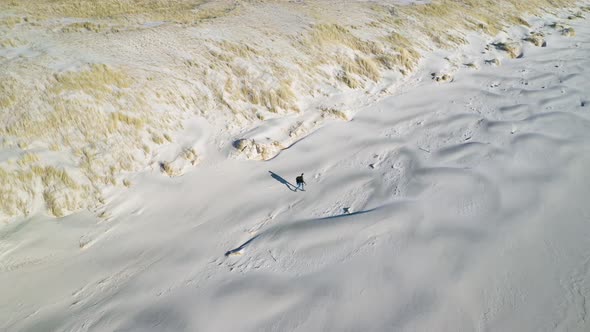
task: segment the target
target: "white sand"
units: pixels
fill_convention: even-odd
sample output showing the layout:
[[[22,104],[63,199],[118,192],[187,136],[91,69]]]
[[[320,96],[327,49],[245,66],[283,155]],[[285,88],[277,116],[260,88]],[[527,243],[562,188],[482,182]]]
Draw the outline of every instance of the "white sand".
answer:
[[[504,60],[499,67],[481,63],[481,70],[458,69],[451,84],[432,82],[429,69],[441,67],[435,56],[424,63],[422,68],[400,92],[361,110],[351,122],[332,122],[265,163],[229,159],[214,146],[208,146],[205,163],[177,178],[165,178],[157,171],[145,171],[134,178],[131,190],[110,193],[108,204],[111,216],[100,223],[89,213],[76,214],[53,222],[41,217],[3,227],[0,237],[0,331],[523,331],[590,331],[586,300],[590,293],[590,94],[590,21],[572,21],[577,37],[548,36],[546,49],[525,44],[524,59]],[[308,190],[296,193],[270,175],[269,170],[293,184],[295,176],[304,171]],[[483,42],[475,40],[462,54],[479,54]]]

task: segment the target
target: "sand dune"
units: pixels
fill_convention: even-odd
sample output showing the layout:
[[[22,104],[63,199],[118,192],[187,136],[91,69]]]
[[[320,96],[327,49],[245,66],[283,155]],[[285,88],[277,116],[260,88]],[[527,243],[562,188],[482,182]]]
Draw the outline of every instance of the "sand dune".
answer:
[[[570,38],[578,31],[570,23],[583,18],[590,10],[587,1],[563,0],[512,0],[488,1],[484,7],[476,0],[391,1],[275,0],[249,1],[161,0],[40,0],[36,2],[0,0],[0,136],[0,222],[7,223],[26,219],[40,213],[61,217],[87,209],[104,216],[108,192],[132,186],[131,177],[147,168],[159,169],[165,176],[180,176],[208,157],[202,143],[217,146],[235,159],[269,160],[333,121],[350,121],[358,111],[412,83],[411,75],[421,66],[423,57],[435,54],[439,59],[431,63],[431,78],[443,85],[454,81],[457,69],[498,66],[506,59],[526,57],[529,47],[546,47],[550,34]],[[559,76],[531,78],[532,83],[549,84],[554,79],[568,79]],[[188,133],[184,125],[197,118],[206,123]],[[452,50],[476,40],[482,45],[457,53]],[[552,99],[540,103],[560,103]]]
[[[137,174],[130,189],[105,192],[108,215],[99,218],[89,211],[50,222],[43,215],[5,226],[0,234],[0,329],[8,331],[458,331],[589,331],[587,299],[590,294],[590,172],[589,56],[590,26],[588,19],[570,21],[577,34],[568,38],[546,26],[546,47],[523,44],[523,58],[505,58],[500,66],[455,69],[452,81],[443,84],[431,78],[432,68],[440,67],[440,57],[429,57],[395,94],[354,110],[356,114],[350,121],[328,121],[266,162],[227,158],[233,148],[201,143],[200,148],[207,158],[178,177],[163,177],[157,164]],[[481,53],[487,37],[451,52]],[[293,184],[298,174],[305,171],[306,191],[294,191]],[[194,122],[188,133],[204,125]]]

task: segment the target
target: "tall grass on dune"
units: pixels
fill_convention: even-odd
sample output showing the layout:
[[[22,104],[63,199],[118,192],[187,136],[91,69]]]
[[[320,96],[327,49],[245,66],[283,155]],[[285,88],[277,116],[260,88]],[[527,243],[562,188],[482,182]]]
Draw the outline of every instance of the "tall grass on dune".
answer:
[[[0,161],[0,219],[9,220],[14,217],[28,215],[41,205],[51,215],[62,216],[77,210],[103,204],[102,191],[107,186],[130,186],[126,175],[145,168],[163,147],[176,143],[174,133],[182,128],[182,121],[196,114],[217,123],[231,134],[270,118],[302,112],[302,99],[329,98],[333,92],[366,91],[380,84],[386,74],[409,75],[417,68],[424,53],[437,48],[453,48],[466,42],[466,33],[475,31],[493,36],[513,25],[530,28],[527,17],[554,13],[561,9],[571,8],[571,19],[582,17],[590,11],[587,5],[576,7],[577,2],[570,0],[434,0],[426,4],[398,5],[383,1],[351,3],[349,16],[337,12],[329,1],[307,1],[303,4],[281,1],[127,0],[46,0],[30,1],[0,0],[0,147],[15,152],[17,157]],[[255,15],[284,6],[284,12],[301,17],[301,25],[285,30],[271,28]],[[177,176],[182,159],[196,165],[198,151],[182,146],[177,159],[160,161],[165,174]],[[507,42],[494,45],[512,57],[519,56],[518,46]],[[283,145],[275,141],[270,148],[259,147],[266,158],[272,158]],[[86,55],[85,61],[69,59],[65,54],[73,48]],[[542,35],[532,31],[526,40],[538,46],[543,45]],[[576,34],[567,24],[556,23],[555,27],[565,36]],[[333,111],[337,118],[348,119],[349,115]],[[40,44],[51,50],[65,50],[48,54]],[[36,35],[43,36],[43,43],[36,39]],[[337,8],[346,13],[347,7]]]

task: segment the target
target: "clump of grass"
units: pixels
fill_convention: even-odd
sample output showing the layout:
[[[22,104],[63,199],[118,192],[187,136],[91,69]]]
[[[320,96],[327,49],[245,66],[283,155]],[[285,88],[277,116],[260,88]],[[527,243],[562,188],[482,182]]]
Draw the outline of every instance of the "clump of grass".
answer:
[[[226,108],[236,115],[244,116],[250,119],[256,119],[256,111],[267,111],[278,114],[282,111],[297,111],[296,99],[290,76],[292,71],[288,70],[274,60],[270,54],[265,54],[261,51],[246,44],[223,42],[218,42],[206,53],[211,61],[210,70],[205,70],[206,77],[211,79],[211,84],[207,84],[207,88],[212,92],[213,100]],[[243,63],[247,61],[253,61],[257,63],[256,67],[262,67],[253,72]],[[241,108],[244,104],[248,105],[247,109],[252,111],[247,113]],[[219,86],[215,81],[224,81],[223,86]]]
[[[33,178],[31,172],[26,172],[22,170],[8,171],[0,167],[0,211],[4,216],[5,218],[17,215],[28,215],[30,211],[30,206],[33,199],[33,191],[32,184]]]
[[[4,39],[0,40],[0,47],[5,48],[15,48],[21,46],[23,43],[16,39],[8,38],[9,39]]]
[[[270,112],[276,113],[279,109],[287,110],[291,107],[294,100],[295,96],[289,84],[283,81],[280,86],[274,89],[272,87],[268,90],[263,91],[259,91],[260,104],[265,106]]]
[[[60,30],[65,33],[82,32],[91,32],[98,33],[106,31],[110,28],[103,24],[98,24],[91,22],[76,22],[67,25]]]
[[[278,152],[284,148],[279,141],[271,141],[266,143],[260,142],[250,139],[238,139],[233,144],[234,148],[244,155],[248,158],[254,160],[268,160],[274,157]]]
[[[243,102],[262,107],[267,111],[278,113],[281,111],[298,110],[295,103],[296,99],[295,93],[292,88],[290,80],[284,78],[280,80],[275,84],[246,76],[239,80],[228,79],[224,87],[224,92],[230,96],[229,100],[224,93],[218,93],[217,98],[229,106],[229,102]]]
[[[47,18],[60,18],[64,17],[77,18],[107,19],[120,21],[133,19],[155,21],[168,21],[180,23],[193,23],[208,19],[227,15],[235,9],[236,5],[230,2],[221,2],[208,5],[201,0],[104,0],[100,1],[88,0],[39,0],[37,1],[13,1],[3,4],[3,8],[11,10]]]
[[[352,76],[350,72],[342,71],[338,74],[337,78],[342,82],[348,86],[349,88],[354,89],[360,88],[364,85],[363,84]]]
[[[443,83],[451,82],[453,79],[452,75],[446,73],[438,75],[437,75],[433,73],[432,77],[436,82]]]
[[[132,79],[122,70],[118,70],[104,64],[91,64],[88,69],[80,71],[69,71],[55,75],[56,84],[52,88],[51,92],[55,94],[59,94],[65,91],[81,91],[96,98],[102,98],[107,94],[112,92],[114,88],[124,89],[130,87],[133,83]]]
[[[512,58],[516,58],[520,57],[522,53],[521,46],[519,43],[513,42],[501,42],[497,43],[494,43],[493,46],[497,49],[505,52],[508,53],[509,57]]]
[[[543,34],[539,32],[533,32],[535,33],[531,33],[530,36],[526,37],[524,40],[529,42],[538,47],[542,47],[546,45],[545,39]]]
[[[0,18],[0,26],[4,26],[9,28],[13,28],[17,25],[22,23],[26,20],[22,17],[18,16],[5,16],[7,17]]]
[[[356,36],[347,28],[337,24],[318,24],[313,26],[306,40],[301,44],[309,50],[315,50],[318,54],[313,57],[320,59],[320,63],[334,63],[340,67],[340,71],[335,77],[351,88],[355,89],[363,86],[362,80],[367,79],[373,81],[378,81],[381,77],[381,71],[378,65],[373,58],[375,54],[383,54],[385,50],[382,44],[374,41],[364,40]],[[330,48],[337,50],[339,48],[349,49],[356,53],[353,57],[343,54],[333,57],[328,57],[326,51],[329,53]]]
[[[54,142],[49,145],[49,150],[52,151],[59,151],[61,150],[61,146],[58,144]]]
[[[420,53],[416,49],[414,44],[407,38],[396,32],[392,32],[382,39],[392,47],[396,54],[385,58],[386,60],[382,62],[387,69],[399,68],[400,67],[408,71],[413,70],[417,64],[420,58]]]
[[[60,169],[52,166],[33,166],[31,169],[35,175],[40,177],[42,181],[45,186],[54,185],[62,185],[70,189],[79,189],[80,185],[70,177],[70,176],[64,169]]]
[[[39,193],[37,189],[40,185],[44,188],[41,195],[47,209],[51,215],[58,217],[64,216],[69,211],[74,211],[84,207],[87,202],[87,198],[91,193],[90,187],[77,183],[65,170],[50,166],[40,166],[35,164],[39,161],[37,156],[30,154],[26,154],[18,162],[22,169],[7,171],[0,167],[0,214],[7,218],[20,215],[26,216],[31,212],[32,204]]]
[[[574,37],[576,34],[575,30],[571,27],[568,27],[563,29],[562,28],[561,33],[562,35],[568,37]]]
[[[501,63],[499,59],[495,58],[494,59],[486,60],[484,62],[489,65],[500,66]]]
[[[194,148],[187,148],[183,150],[182,155],[183,158],[188,161],[193,165],[196,165],[198,161],[198,155]]]
[[[491,35],[495,35],[510,25],[519,25],[530,27],[529,23],[521,17],[526,14],[533,15],[549,11],[555,8],[561,8],[574,5],[576,1],[570,0],[541,0],[521,1],[517,0],[487,1],[483,6],[480,0],[464,0],[460,1],[446,0],[434,0],[428,3],[403,6],[399,6],[398,11],[408,17],[414,18],[409,22],[406,21],[406,26],[415,31],[422,33],[441,47],[464,42],[462,38],[458,36],[453,32],[478,30]],[[416,25],[412,27],[407,23]]]
[[[519,16],[512,15],[508,17],[507,22],[511,25],[519,25],[527,27],[530,27],[530,24],[526,20]]]
[[[181,170],[180,170],[173,166],[174,165],[170,162],[164,161],[162,162],[160,162],[160,170],[164,173],[170,177],[173,177],[178,176],[181,174]]]
[[[582,11],[578,11],[574,13],[573,14],[568,16],[568,18],[569,20],[578,19],[584,18],[584,15]],[[583,10],[583,8],[580,9]]]
[[[218,47],[224,51],[224,52],[231,53],[232,57],[228,59],[233,59],[233,57],[250,58],[261,54],[256,49],[249,45],[245,43],[238,43],[226,41],[218,42]]]
[[[116,112],[110,113],[111,120],[111,124],[114,128],[110,129],[114,131],[118,129],[121,124],[126,124],[124,125],[135,127],[136,129],[140,129],[144,127],[146,123],[145,120],[137,117],[128,115],[120,111]]]
[[[15,78],[9,76],[0,77],[0,110],[6,110],[14,106],[18,102],[22,95],[20,92],[23,87]]]
[[[56,217],[62,217],[69,213],[83,208],[83,205],[80,199],[77,197],[75,192],[69,191],[65,188],[58,188],[52,189],[46,189],[43,193],[43,198],[45,202],[47,210],[51,213],[50,214]]]
[[[69,181],[67,174],[42,165],[43,160],[32,154],[26,154],[16,163],[24,170],[20,177],[27,175],[32,180],[11,182],[3,192],[3,196],[14,195],[12,199],[7,198],[3,214],[10,216],[21,215],[27,211],[14,206],[25,203],[31,206],[32,199],[18,200],[25,187],[33,196],[42,195],[51,214],[61,216],[98,201],[97,187],[118,185],[117,178],[120,173],[132,171],[141,166],[134,156],[135,152],[149,151],[149,145],[145,144],[143,132],[149,129],[155,132],[175,129],[167,113],[156,113],[147,106],[145,92],[151,90],[129,89],[137,82],[122,69],[99,64],[94,64],[80,69],[54,74],[37,75],[34,85],[23,81],[24,74],[16,78],[0,73],[5,79],[0,81],[1,92],[0,135],[9,138],[24,150],[31,142],[42,142],[52,150],[67,154],[72,153],[74,158],[78,158],[79,177],[91,187]],[[22,98],[23,94],[18,92],[22,86],[28,86],[28,98]]]
[[[306,43],[312,47],[319,47],[324,48],[330,45],[340,45],[345,46],[353,50],[359,51],[366,54],[371,54],[380,53],[381,48],[377,43],[369,41],[363,40],[350,32],[347,28],[337,24],[318,24],[313,27],[309,34],[309,39]]]
[[[353,62],[346,62],[343,67],[345,71],[351,72],[363,77],[365,77],[371,80],[376,82],[381,79],[381,73],[378,67],[373,60],[365,57],[357,56]]]
[[[153,142],[159,145],[164,144],[164,138],[163,136],[156,133],[153,133],[151,137]]]
[[[575,31],[573,28],[561,23],[555,22],[551,24],[549,24],[549,27],[553,28],[559,31],[562,35],[567,37],[571,37],[575,36]]]
[[[21,167],[25,167],[32,164],[38,163],[40,160],[38,156],[36,154],[32,153],[26,153],[21,156],[21,157],[17,162],[17,164]]]
[[[346,113],[340,110],[330,107],[321,107],[320,109],[322,113],[323,116],[329,116],[337,118],[345,121],[349,121],[350,119]]]

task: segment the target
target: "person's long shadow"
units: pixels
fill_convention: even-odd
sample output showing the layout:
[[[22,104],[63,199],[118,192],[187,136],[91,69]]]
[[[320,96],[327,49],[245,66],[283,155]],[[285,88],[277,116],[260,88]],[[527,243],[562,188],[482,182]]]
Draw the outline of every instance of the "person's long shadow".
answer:
[[[290,183],[282,177],[279,175],[271,171],[269,171],[270,174],[272,178],[285,185],[290,190],[295,192],[297,191],[297,187]]]

